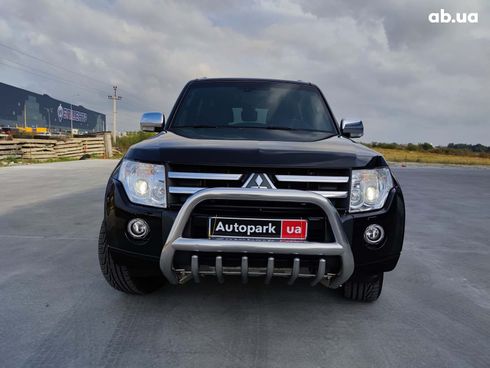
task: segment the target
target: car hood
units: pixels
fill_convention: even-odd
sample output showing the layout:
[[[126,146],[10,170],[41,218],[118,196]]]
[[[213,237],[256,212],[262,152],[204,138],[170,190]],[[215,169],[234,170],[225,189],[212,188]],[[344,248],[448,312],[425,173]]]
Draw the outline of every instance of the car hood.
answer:
[[[254,140],[244,139],[240,140],[206,139],[197,139],[187,137],[170,132],[165,132],[131,147],[125,157],[132,160],[155,163],[167,163],[193,165],[226,166],[255,167],[338,168],[357,168],[364,167],[385,166],[386,162],[380,154],[362,145],[342,137],[334,136],[324,139],[306,142],[271,140]]]

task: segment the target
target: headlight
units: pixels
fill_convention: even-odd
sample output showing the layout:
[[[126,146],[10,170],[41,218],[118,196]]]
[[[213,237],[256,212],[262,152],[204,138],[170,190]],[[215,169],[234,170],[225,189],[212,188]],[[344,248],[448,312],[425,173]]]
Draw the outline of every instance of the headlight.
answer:
[[[393,181],[389,168],[377,168],[379,169],[365,170],[353,170],[352,174],[350,200],[350,212],[356,212],[373,210],[382,208],[390,191],[393,186]]]
[[[165,166],[159,165],[123,160],[119,172],[118,180],[121,181],[128,196],[131,202],[156,207],[166,207]]]

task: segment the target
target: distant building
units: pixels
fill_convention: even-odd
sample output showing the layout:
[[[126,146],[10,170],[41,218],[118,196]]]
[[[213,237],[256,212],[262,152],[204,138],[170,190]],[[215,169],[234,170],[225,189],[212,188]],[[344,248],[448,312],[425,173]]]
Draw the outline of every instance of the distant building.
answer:
[[[73,121],[73,128],[78,130],[79,133],[84,133],[101,131],[105,131],[106,118],[104,114],[78,106],[73,105],[71,110],[70,103],[55,99],[46,94],[42,95],[2,83],[0,83],[0,127],[21,128],[36,128],[49,127],[51,131],[69,131],[71,127],[71,114]]]

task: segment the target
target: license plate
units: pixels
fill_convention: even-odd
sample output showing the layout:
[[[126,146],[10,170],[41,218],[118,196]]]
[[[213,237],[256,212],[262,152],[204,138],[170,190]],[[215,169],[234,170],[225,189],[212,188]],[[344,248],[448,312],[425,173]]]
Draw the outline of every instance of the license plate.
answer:
[[[307,234],[307,221],[295,219],[259,219],[239,218],[217,217],[209,217],[209,238],[269,239],[274,240],[306,240]]]

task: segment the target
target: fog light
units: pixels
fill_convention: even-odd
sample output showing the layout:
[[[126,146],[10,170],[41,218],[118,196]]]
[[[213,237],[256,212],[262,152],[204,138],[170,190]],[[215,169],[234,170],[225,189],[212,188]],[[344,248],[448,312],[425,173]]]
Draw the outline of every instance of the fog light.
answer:
[[[128,224],[127,229],[128,232],[133,238],[138,239],[144,238],[149,232],[149,226],[145,220],[138,218],[136,218],[131,220]]]
[[[373,245],[377,245],[383,241],[384,237],[384,229],[379,225],[375,224],[371,224],[365,229],[364,238],[364,239],[368,244]]]

